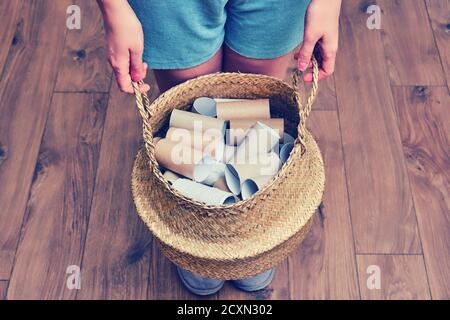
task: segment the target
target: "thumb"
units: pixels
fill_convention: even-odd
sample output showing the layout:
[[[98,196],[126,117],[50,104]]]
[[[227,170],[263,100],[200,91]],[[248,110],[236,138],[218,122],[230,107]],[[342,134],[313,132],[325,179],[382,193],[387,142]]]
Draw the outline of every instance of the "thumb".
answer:
[[[297,55],[297,67],[300,71],[304,71],[307,69],[312,57],[316,42],[318,42],[313,38],[305,35],[304,41]]]

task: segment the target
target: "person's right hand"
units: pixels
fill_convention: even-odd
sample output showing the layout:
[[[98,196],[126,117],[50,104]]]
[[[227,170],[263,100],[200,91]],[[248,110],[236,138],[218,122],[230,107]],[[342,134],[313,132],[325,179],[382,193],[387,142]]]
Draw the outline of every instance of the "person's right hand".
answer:
[[[134,12],[126,0],[98,0],[103,16],[108,47],[108,60],[112,67],[119,87],[122,92],[133,94],[132,80],[136,82],[144,79],[147,72],[147,64],[142,61],[144,42],[142,27]],[[147,92],[151,87],[147,84],[142,84],[138,87],[142,93]]]

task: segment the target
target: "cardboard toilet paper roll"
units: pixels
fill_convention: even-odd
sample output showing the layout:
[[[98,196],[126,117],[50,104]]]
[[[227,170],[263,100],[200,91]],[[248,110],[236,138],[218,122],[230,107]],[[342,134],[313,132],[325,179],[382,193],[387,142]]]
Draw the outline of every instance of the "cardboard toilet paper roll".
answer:
[[[181,110],[177,109],[174,109],[171,114],[169,124],[170,128],[171,127],[181,128],[193,131],[207,131],[211,135],[220,135],[224,136],[225,130],[225,121],[195,113]]]
[[[242,183],[241,188],[242,199],[247,199],[260,190],[265,186],[272,180],[275,175],[267,175],[265,176],[260,176],[247,179]]]
[[[284,163],[288,160],[288,159],[293,149],[294,145],[294,143],[288,143],[283,145],[282,144],[280,151],[280,158],[283,164]]]
[[[230,102],[245,101],[250,99],[229,98],[214,98],[212,99],[216,102]]]
[[[195,181],[201,183],[211,186],[213,186],[220,178],[224,176],[225,164],[217,161],[208,157],[196,165],[193,176]]]
[[[233,158],[236,152],[237,148],[233,146],[227,145],[225,143],[223,151],[222,160],[220,160],[224,163],[227,163],[231,161]]]
[[[162,139],[158,141],[155,147],[155,157],[159,164],[163,167],[181,175],[192,179],[194,171],[196,164],[202,160],[203,156],[202,151],[182,145],[182,144],[173,142],[167,139]]]
[[[248,162],[243,164],[233,163],[226,164],[225,171],[225,177],[228,189],[234,194],[237,195],[241,192],[241,186],[244,181],[250,178],[261,176],[268,176],[277,174],[281,166],[281,162],[277,154],[273,152],[266,154],[260,154],[253,158],[248,159]]]
[[[228,187],[226,183],[226,181],[225,176],[221,176],[213,185],[213,187],[217,188],[226,192],[231,192]]]
[[[203,132],[204,131],[194,131],[181,128],[170,127],[166,134],[166,139],[170,140],[170,141],[182,144],[198,150],[202,150],[204,155],[209,155],[213,157],[218,160],[221,160],[223,156],[224,141],[224,137],[221,135],[217,135],[217,132],[212,131],[208,130]]]
[[[217,118],[225,120],[240,119],[270,119],[270,104],[269,99],[256,99],[254,100],[234,101],[220,102],[216,102]]]
[[[209,205],[223,205],[232,204],[236,202],[236,197],[231,193],[212,187],[201,184],[188,179],[178,179],[173,183],[173,187],[181,193],[186,196]]]
[[[294,143],[295,139],[293,136],[286,132],[285,131],[282,137],[282,142],[283,144]]]
[[[248,130],[247,134],[242,142],[237,148],[235,154],[230,162],[242,163],[246,163],[247,159],[259,154],[268,153],[279,143],[280,137],[276,131],[270,127],[261,122],[257,122]]]
[[[249,129],[258,121],[276,130],[279,136],[282,137],[284,134],[284,119],[280,118],[276,118],[272,119],[234,119],[229,121],[229,128],[227,131],[227,144],[232,145],[239,145],[244,139],[247,134]]]
[[[216,102],[214,99],[207,97],[200,97],[195,100],[192,106],[193,111],[202,115],[208,116],[211,117],[216,117],[217,114],[216,109]]]
[[[169,170],[166,170],[163,175],[170,184],[172,184],[177,180],[181,178],[181,176]]]

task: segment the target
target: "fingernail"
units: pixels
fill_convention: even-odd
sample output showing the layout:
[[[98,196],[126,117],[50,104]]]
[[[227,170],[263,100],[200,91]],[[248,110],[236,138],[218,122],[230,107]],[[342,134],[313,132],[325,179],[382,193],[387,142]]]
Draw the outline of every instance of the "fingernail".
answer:
[[[303,71],[307,68],[308,64],[309,63],[304,62],[300,62],[298,66],[301,72],[302,71]]]

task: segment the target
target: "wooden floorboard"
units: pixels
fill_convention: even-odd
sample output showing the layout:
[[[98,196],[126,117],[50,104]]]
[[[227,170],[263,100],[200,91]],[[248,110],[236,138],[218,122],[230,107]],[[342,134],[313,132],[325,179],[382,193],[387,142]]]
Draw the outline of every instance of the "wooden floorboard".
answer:
[[[354,246],[345,180],[345,173],[337,113],[332,111],[314,111],[308,120],[308,126],[317,139],[323,155],[326,169],[326,187],[323,202],[324,206],[322,212],[316,215],[311,231],[298,249],[289,258],[289,265],[291,293],[291,299],[358,299],[359,295],[354,252]]]
[[[19,14],[24,1],[19,0],[14,1],[2,1],[0,4],[0,19],[2,22],[2,27],[0,30],[0,77],[9,51],[10,45],[19,41],[20,41],[20,30],[24,21],[19,19]]]
[[[0,279],[0,301],[6,299],[8,286],[8,281],[1,281]]]
[[[391,81],[395,85],[445,85],[446,82],[440,61],[439,54],[430,25],[426,7],[423,0],[381,0],[376,3],[383,9],[382,23],[383,37],[387,64]],[[411,61],[416,61],[419,63],[411,63]]]
[[[393,88],[395,102],[404,151],[410,179],[413,197],[419,224],[426,265],[431,288],[431,292],[434,299],[450,299],[450,160],[450,98],[446,87],[406,87],[404,88]]]
[[[42,135],[58,70],[56,62],[62,54],[66,29],[55,25],[64,26],[66,9],[68,4],[66,0],[61,1],[41,0],[24,2],[19,18],[21,22],[16,35],[18,40],[12,44],[6,60],[0,85],[0,146],[0,180],[9,182],[0,184],[0,201],[2,208],[0,212],[0,266],[0,279],[9,279],[21,227],[33,174],[36,168],[36,161]]]
[[[357,255],[359,280],[361,291],[361,296],[363,300],[421,300],[430,299],[427,277],[422,255]],[[377,276],[372,272],[371,266],[379,267],[380,284],[380,288],[378,289],[368,285],[368,278],[371,285],[370,276]]]
[[[450,19],[449,15],[450,9],[450,0],[426,0],[426,4],[434,35],[437,46],[439,51],[443,69],[445,73],[447,82],[447,87],[450,92]]]
[[[322,81],[308,126],[317,138],[325,160],[327,181],[323,209],[315,218],[311,232],[299,248],[278,266],[274,281],[267,289],[254,293],[241,292],[228,282],[218,294],[203,299],[450,299],[450,175],[450,121],[449,117],[450,67],[449,0],[344,0],[341,18],[340,48],[335,75]],[[137,216],[130,194],[130,175],[134,157],[142,142],[142,127],[133,97],[119,93],[106,59],[107,51],[100,13],[93,0],[18,0],[0,2],[0,182],[0,299],[200,299],[185,289],[177,277],[176,268],[161,252],[149,231]],[[71,3],[81,7],[81,30],[65,29],[66,10]],[[378,4],[382,10],[381,30],[370,30],[365,26],[369,15],[366,10],[370,4]],[[66,286],[68,265],[81,265],[81,289],[70,291]],[[370,290],[367,286],[369,265],[380,266],[381,290]],[[292,60],[284,81],[291,83],[296,62]],[[299,91],[303,100],[308,96],[310,86],[301,83]],[[151,75],[152,99],[160,95]]]
[[[149,258],[151,251],[152,237],[137,214],[130,193],[130,178],[133,161],[141,142],[141,123],[134,100],[133,96],[120,93],[114,85],[112,90],[105,123],[95,188],[91,210],[88,232],[82,263],[82,289],[78,292],[77,299],[146,299],[150,263]]]
[[[75,29],[69,31],[66,38],[66,42],[55,89],[56,91],[93,92],[108,92],[110,85],[112,73],[107,60],[107,49],[101,14],[96,1],[86,0],[78,0],[72,2],[80,7],[82,17],[80,30]]]
[[[70,299],[75,297],[76,291],[67,289],[66,282],[69,275],[65,272],[70,265],[80,266],[86,235],[98,161],[108,96],[96,94],[54,94],[53,99],[39,153],[37,164],[38,169],[34,175],[23,226],[23,237],[19,244],[9,288],[8,299]]]
[[[356,244],[356,252],[365,253],[420,253],[421,250],[412,198],[402,151],[400,136],[394,111],[394,106],[385,65],[384,52],[379,31],[367,29],[366,24],[365,1],[344,1],[341,23],[341,41],[335,77],[347,182],[354,235]]]

